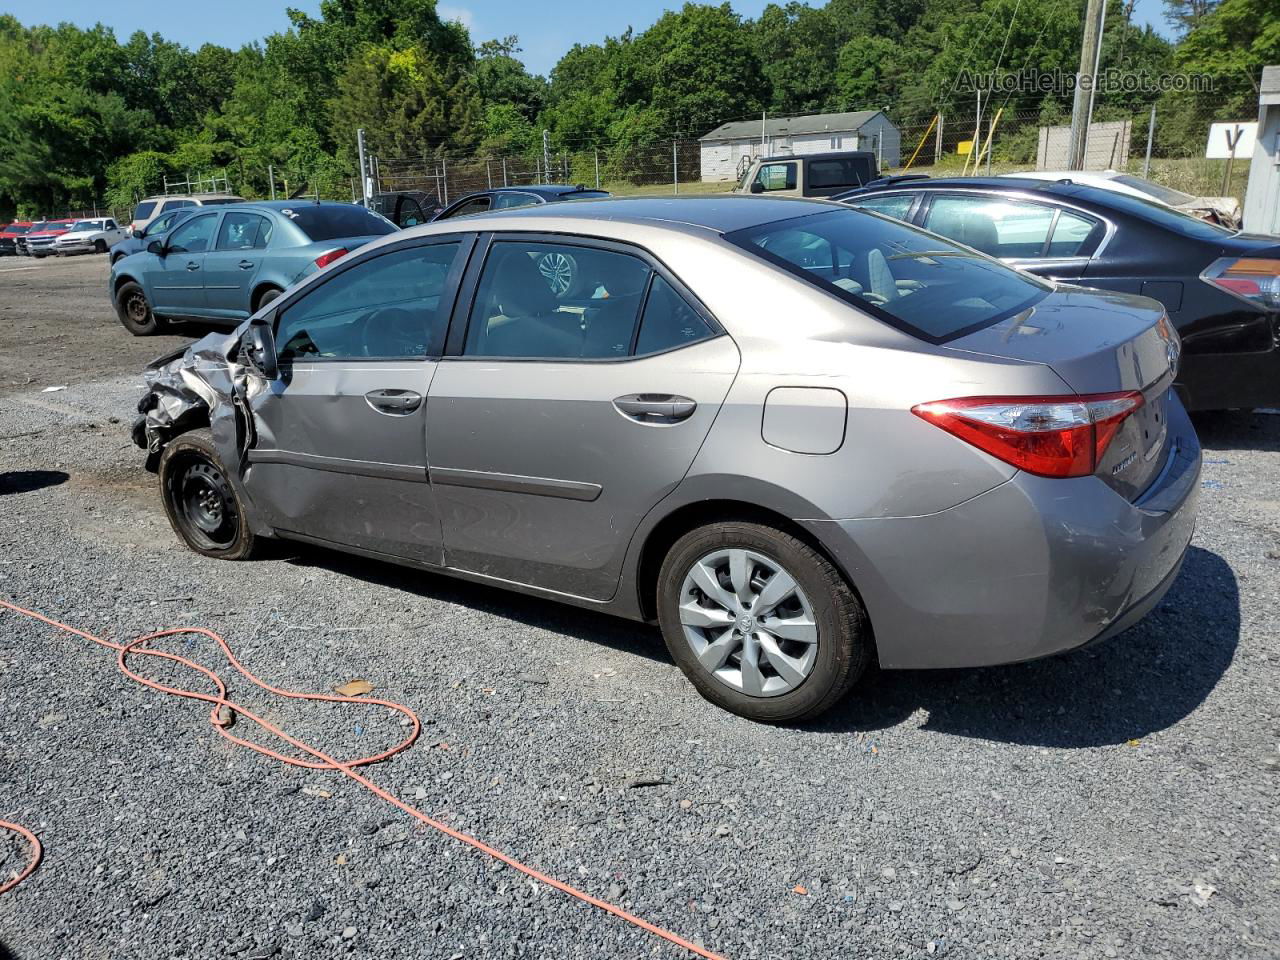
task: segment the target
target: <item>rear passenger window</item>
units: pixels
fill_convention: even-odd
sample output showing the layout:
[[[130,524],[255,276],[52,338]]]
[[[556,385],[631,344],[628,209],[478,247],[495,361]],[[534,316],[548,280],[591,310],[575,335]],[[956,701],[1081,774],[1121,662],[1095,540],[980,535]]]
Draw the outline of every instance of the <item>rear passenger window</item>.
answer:
[[[559,359],[563,360],[617,358],[629,355],[640,306],[651,271],[647,264],[638,257],[598,248],[549,243],[501,241],[494,243],[485,263],[468,327],[464,355],[475,356]]]
[[[1086,256],[1093,252],[1101,238],[1102,225],[1096,221],[1064,211],[1060,212],[1047,255],[1052,258]]]
[[[229,213],[224,216],[218,237],[217,250],[243,250],[264,249],[270,240],[272,224],[267,218],[257,214],[245,213]]]
[[[1043,256],[1055,212],[1054,208],[1034,203],[978,195],[966,196],[941,195],[933,198],[924,224],[925,228],[997,258],[1029,259]]]
[[[915,194],[900,194],[876,195],[856,199],[850,202],[851,205],[905,221],[907,220],[910,209],[915,198]]]
[[[709,337],[713,332],[707,324],[661,275],[654,275],[641,321],[636,350],[638,355],[660,352],[690,344]]]
[[[461,243],[454,241],[391,251],[357,264],[316,287],[281,313],[275,336],[281,360],[418,358],[426,355],[432,345],[441,341],[447,319],[439,304],[445,293],[448,274]]]

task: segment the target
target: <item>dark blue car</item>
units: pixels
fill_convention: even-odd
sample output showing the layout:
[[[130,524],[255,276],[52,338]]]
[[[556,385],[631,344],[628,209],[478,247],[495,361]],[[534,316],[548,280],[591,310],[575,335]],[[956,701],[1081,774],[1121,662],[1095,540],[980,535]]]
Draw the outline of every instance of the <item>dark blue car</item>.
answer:
[[[114,260],[109,275],[109,292],[123,326],[137,337],[157,333],[169,320],[198,320],[233,327],[294,283],[377,237],[395,232],[398,228],[383,217],[357,205],[296,199],[227,205],[183,211],[185,218],[171,222],[162,237],[149,229],[142,250]]]

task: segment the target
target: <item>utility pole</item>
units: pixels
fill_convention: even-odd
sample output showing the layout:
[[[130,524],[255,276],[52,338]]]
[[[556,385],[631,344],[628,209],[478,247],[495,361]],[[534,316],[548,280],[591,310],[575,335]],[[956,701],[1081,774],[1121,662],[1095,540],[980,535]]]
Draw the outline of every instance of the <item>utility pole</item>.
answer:
[[[1074,93],[1069,152],[1067,165],[1069,170],[1080,170],[1084,168],[1090,122],[1098,70],[1105,12],[1105,0],[1088,0],[1083,30],[1080,63]]]
[[[545,129],[542,132],[543,158],[542,169],[546,177],[550,180],[550,158],[549,135],[549,130]]]
[[[357,131],[357,140],[361,187],[361,195],[363,204],[368,207],[370,200],[369,182],[366,165],[366,150],[364,129],[360,127]]]
[[[1142,178],[1147,178],[1149,173],[1152,151],[1154,130],[1156,117],[1156,107],[1154,102],[1151,107],[1148,133]]]
[[[268,170],[270,185],[270,199],[274,201],[276,198],[274,174],[273,169],[273,164],[268,164]]]

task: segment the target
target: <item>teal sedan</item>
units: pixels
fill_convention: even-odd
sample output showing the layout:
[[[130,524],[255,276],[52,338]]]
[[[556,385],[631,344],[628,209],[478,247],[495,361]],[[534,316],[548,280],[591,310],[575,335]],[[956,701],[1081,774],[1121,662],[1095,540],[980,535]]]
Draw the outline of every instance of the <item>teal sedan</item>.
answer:
[[[136,337],[155,334],[172,320],[196,320],[232,328],[302,278],[325,267],[377,237],[396,232],[398,228],[385,218],[355,204],[291,200],[221,205],[183,219],[164,235],[149,240],[145,249],[113,262],[109,275],[109,293],[123,326]]]

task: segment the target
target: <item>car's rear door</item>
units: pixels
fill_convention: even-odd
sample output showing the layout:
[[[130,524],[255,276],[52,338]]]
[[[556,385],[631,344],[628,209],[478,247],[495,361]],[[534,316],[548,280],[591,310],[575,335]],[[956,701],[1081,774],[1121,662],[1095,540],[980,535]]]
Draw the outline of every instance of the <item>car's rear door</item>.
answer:
[[[427,408],[427,452],[443,524],[447,565],[477,574],[595,600],[609,599],[616,590],[626,546],[643,516],[682,480],[705,437],[740,365],[737,348],[681,283],[645,253],[627,245],[564,236],[497,235],[473,259],[466,290],[450,327],[449,347],[432,383]]]
[[[212,212],[194,216],[183,222],[166,236],[163,256],[153,255],[147,271],[153,310],[163,316],[202,316],[205,312],[204,279],[203,271],[206,254],[213,241],[220,214]]]
[[[272,316],[281,376],[252,402],[257,437],[243,478],[252,497],[278,532],[303,539],[349,546],[379,554],[437,564],[442,560],[440,522],[427,471],[425,447],[426,401],[458,285],[473,239],[470,235],[451,234],[393,245],[331,272],[281,303]]]
[[[976,191],[927,191],[915,220],[926,229],[965,244],[1017,267],[1050,279],[1071,282],[1081,277],[1106,233],[1106,224],[1098,218],[1060,205]]]
[[[211,316],[239,320],[249,315],[253,279],[258,273],[272,237],[273,221],[264,214],[247,211],[228,211],[224,213],[213,247],[204,258],[204,276],[206,305]]]

